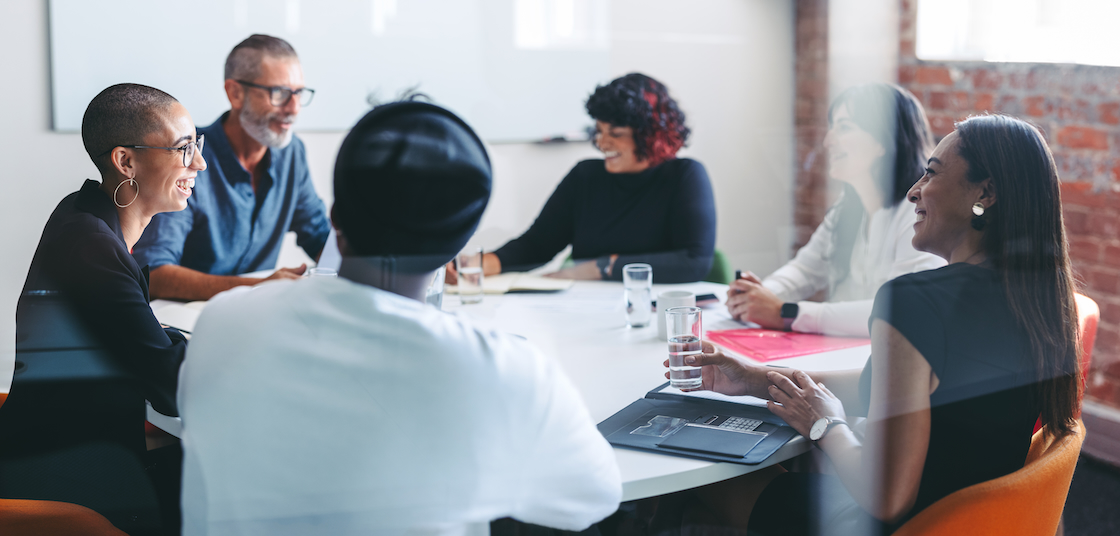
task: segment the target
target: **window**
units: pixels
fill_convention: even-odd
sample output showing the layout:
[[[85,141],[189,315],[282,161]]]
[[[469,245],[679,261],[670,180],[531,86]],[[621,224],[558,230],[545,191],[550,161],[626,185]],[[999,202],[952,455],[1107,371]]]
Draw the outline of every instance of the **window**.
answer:
[[[1120,17],[1120,1],[1114,0],[920,0],[917,11],[916,50],[918,58],[928,60],[1054,63],[1073,63],[1095,65],[1120,66],[1120,33],[1113,28]]]

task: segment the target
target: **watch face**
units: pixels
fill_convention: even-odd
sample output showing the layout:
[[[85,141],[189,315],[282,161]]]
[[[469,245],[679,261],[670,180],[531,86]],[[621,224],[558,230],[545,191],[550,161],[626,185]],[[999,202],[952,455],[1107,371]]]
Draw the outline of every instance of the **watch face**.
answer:
[[[815,441],[821,438],[828,427],[828,418],[821,418],[815,422],[812,426],[810,430],[810,435],[809,439]]]
[[[780,313],[780,317],[783,318],[793,319],[797,317],[799,312],[799,305],[796,303],[784,303],[781,308]]]

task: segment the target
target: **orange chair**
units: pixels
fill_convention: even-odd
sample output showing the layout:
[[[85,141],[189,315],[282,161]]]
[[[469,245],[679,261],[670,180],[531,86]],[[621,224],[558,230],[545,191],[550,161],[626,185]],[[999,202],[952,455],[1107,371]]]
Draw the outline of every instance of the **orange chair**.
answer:
[[[114,526],[103,516],[83,506],[62,502],[40,500],[0,499],[0,534],[7,536],[34,536],[47,534],[57,536],[128,536]]]
[[[1057,530],[1085,433],[1083,424],[1078,419],[1076,432],[1056,441],[1039,432],[1033,436],[1025,467],[1009,475],[971,486],[948,495],[922,511],[895,532],[893,536],[923,536],[973,534],[1029,536],[1053,536]]]

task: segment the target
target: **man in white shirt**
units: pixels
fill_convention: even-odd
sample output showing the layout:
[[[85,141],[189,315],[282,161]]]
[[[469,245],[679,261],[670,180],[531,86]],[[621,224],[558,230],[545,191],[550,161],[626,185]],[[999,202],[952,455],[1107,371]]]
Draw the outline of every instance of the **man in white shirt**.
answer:
[[[597,430],[579,396],[560,368],[523,340],[477,329],[422,302],[433,272],[456,254],[475,230],[490,195],[490,164],[481,142],[465,123],[444,109],[417,101],[380,106],[363,118],[342,143],[335,170],[335,201],[332,217],[343,259],[338,278],[313,278],[232,290],[214,298],[200,317],[180,376],[179,405],[184,427],[183,534],[471,534],[485,531],[489,520],[504,517],[566,530],[580,530],[614,512],[622,495],[620,478],[612,450]]]

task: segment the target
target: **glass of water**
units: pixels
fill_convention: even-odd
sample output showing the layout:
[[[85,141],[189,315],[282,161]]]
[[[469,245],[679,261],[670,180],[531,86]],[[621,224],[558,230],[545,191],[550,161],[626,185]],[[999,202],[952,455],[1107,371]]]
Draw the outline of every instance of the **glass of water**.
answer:
[[[333,269],[327,268],[316,267],[308,270],[307,275],[309,277],[315,278],[318,277],[337,277],[338,275],[337,271]]]
[[[426,303],[434,305],[436,309],[441,309],[442,305],[444,291],[445,277],[445,266],[440,266],[433,275],[433,278],[426,292]]]
[[[480,303],[483,298],[483,249],[476,247],[471,247],[460,253],[456,258],[456,269],[458,273],[458,292],[462,304],[473,304]]]
[[[625,293],[626,316],[628,326],[632,328],[641,328],[649,325],[652,318],[652,268],[649,264],[639,263],[634,263],[623,266],[623,278]]]
[[[670,386],[674,388],[686,390],[700,388],[702,383],[701,372],[701,367],[685,365],[685,357],[702,354],[702,343],[703,335],[701,309],[697,307],[676,307],[665,310],[669,354]]]

